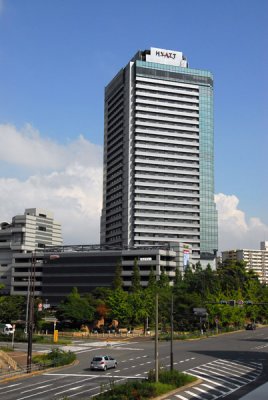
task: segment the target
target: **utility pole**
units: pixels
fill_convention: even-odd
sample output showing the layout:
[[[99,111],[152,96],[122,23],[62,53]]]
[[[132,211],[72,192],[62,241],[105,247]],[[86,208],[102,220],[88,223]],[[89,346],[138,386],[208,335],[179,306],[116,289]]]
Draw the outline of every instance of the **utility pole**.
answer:
[[[158,382],[159,378],[159,359],[158,340],[158,292],[156,288],[155,306],[155,382]]]
[[[36,256],[35,251],[32,252],[31,263],[30,275],[29,296],[28,318],[27,328],[28,338],[27,360],[27,373],[31,373],[32,363],[32,340],[33,336],[34,314],[34,306],[35,284],[35,280],[36,260]]]
[[[171,327],[171,331],[170,348],[170,369],[172,372],[174,364],[173,353],[173,347],[174,329],[174,321],[173,317],[174,313],[174,301],[173,294],[172,292],[171,299],[171,313],[170,317]]]

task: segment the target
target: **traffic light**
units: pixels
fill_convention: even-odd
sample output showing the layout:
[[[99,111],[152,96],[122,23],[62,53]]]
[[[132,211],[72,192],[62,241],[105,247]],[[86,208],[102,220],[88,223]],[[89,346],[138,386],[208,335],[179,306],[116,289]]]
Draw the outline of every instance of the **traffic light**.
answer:
[[[236,302],[235,300],[229,300],[229,302],[228,302],[230,306],[235,306]]]
[[[244,304],[249,305],[253,305],[253,302],[249,300],[248,300],[244,302]]]
[[[222,300],[218,302],[221,304],[226,305],[229,303],[225,300]]]

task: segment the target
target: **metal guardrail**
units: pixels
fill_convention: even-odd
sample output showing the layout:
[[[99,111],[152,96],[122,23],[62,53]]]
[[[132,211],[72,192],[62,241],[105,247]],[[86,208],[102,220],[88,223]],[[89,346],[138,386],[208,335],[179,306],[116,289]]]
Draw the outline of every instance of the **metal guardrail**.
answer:
[[[30,372],[28,369],[27,364],[19,366],[16,370],[15,370],[9,369],[11,370],[1,371],[0,369],[0,381],[9,378],[30,373],[28,372],[32,373],[55,367],[57,367],[57,363],[52,360],[51,363],[44,363],[46,364],[38,363],[33,363],[32,362]]]

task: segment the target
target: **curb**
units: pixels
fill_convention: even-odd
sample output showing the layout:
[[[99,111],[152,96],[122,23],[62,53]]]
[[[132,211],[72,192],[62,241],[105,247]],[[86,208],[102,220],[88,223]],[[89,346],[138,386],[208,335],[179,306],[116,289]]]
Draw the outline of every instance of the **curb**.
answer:
[[[170,396],[174,395],[183,391],[188,388],[192,387],[203,382],[201,379],[198,379],[186,385],[182,386],[167,393],[153,398],[153,400],[163,400]]]

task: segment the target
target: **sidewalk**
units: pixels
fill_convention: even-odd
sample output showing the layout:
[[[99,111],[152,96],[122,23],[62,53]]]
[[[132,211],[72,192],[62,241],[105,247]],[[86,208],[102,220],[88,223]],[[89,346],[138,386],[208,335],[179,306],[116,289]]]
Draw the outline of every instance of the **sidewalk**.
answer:
[[[242,397],[240,398],[243,400],[267,400],[268,396],[268,383],[265,383],[249,393]]]
[[[15,351],[13,352],[8,352],[7,354],[17,363],[18,367],[24,369],[27,364],[27,353],[22,351]]]

